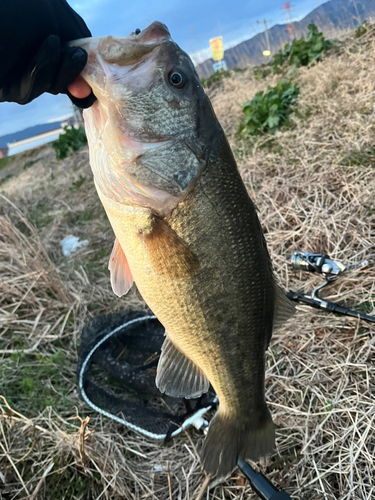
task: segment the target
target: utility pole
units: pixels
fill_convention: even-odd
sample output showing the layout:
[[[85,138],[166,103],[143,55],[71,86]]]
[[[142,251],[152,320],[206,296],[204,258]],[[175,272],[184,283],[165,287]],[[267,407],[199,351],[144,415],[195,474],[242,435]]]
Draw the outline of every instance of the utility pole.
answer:
[[[272,55],[271,54],[271,48],[269,36],[268,27],[266,19],[265,19],[261,22],[257,21],[257,24],[262,24],[263,22],[265,29],[265,33],[267,48],[268,49],[263,52],[263,55],[268,56]]]
[[[293,22],[291,12],[291,8],[294,6],[288,1],[286,2],[284,2],[283,5],[282,9],[285,10],[288,16],[289,23],[287,27],[287,30],[292,40],[293,39],[295,38],[295,27]]]
[[[253,34],[253,36],[258,33],[258,29],[257,31],[251,23],[249,23],[250,28]]]

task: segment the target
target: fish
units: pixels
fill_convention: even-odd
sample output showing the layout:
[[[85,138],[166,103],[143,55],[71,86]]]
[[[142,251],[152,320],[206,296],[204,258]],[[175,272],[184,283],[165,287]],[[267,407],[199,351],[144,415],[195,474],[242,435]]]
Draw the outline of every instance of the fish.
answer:
[[[219,399],[219,407],[210,424],[201,455],[204,470],[218,481],[228,476],[236,466],[238,460],[257,460],[272,453],[275,445],[274,425],[265,400],[265,355],[273,330],[293,315],[294,307],[277,284],[256,208],[245,187],[229,144],[200,81],[190,57],[173,41],[167,27],[159,21],[126,37],[104,37],[74,41],[88,52],[88,62],[82,74],[93,90],[97,100],[84,114],[91,166],[97,192],[116,236],[109,263],[111,282],[114,293],[121,297],[126,294],[134,282],[145,301],[166,329],[157,370],[156,384],[161,392],[174,397],[197,398],[207,391],[211,384]]]

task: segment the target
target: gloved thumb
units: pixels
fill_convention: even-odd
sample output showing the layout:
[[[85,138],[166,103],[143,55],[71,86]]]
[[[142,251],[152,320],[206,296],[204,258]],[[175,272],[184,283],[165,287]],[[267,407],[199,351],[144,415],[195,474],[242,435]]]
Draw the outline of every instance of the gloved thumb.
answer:
[[[68,85],[74,81],[79,75],[85,66],[87,61],[88,56],[86,51],[79,47],[65,47],[61,50],[58,68],[50,87],[47,91],[52,94],[66,93]]]
[[[70,47],[66,46],[61,52],[61,54],[58,71],[56,75],[53,83],[48,91],[50,94],[66,93],[74,104],[78,107],[83,108],[88,108],[95,102],[96,98],[92,92],[85,98],[80,99],[73,96],[67,90],[68,85],[74,81],[79,75],[85,66],[87,61],[88,56],[86,51],[79,47]]]

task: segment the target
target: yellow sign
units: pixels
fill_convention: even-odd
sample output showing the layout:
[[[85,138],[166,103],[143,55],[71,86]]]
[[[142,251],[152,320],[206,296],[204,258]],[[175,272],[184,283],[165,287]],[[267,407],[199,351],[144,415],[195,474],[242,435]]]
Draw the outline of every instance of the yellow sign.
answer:
[[[266,56],[270,56],[271,54],[272,53],[268,50],[264,50],[266,51],[263,51],[263,55]]]
[[[210,45],[212,54],[212,59],[215,61],[219,61],[223,59],[224,55],[223,45],[223,41],[222,36],[214,38],[213,38],[209,40]]]

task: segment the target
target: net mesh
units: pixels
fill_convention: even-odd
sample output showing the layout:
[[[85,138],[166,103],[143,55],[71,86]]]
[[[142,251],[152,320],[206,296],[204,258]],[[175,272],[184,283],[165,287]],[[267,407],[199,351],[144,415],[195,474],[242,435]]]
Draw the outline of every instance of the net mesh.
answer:
[[[212,389],[200,398],[188,400],[170,397],[160,393],[155,384],[156,370],[164,337],[164,328],[156,318],[143,312],[134,311],[107,315],[94,318],[83,328],[79,353],[78,374],[81,396],[92,408],[145,434],[155,438],[167,438],[191,415],[200,409],[209,406],[213,403],[215,395]]]

